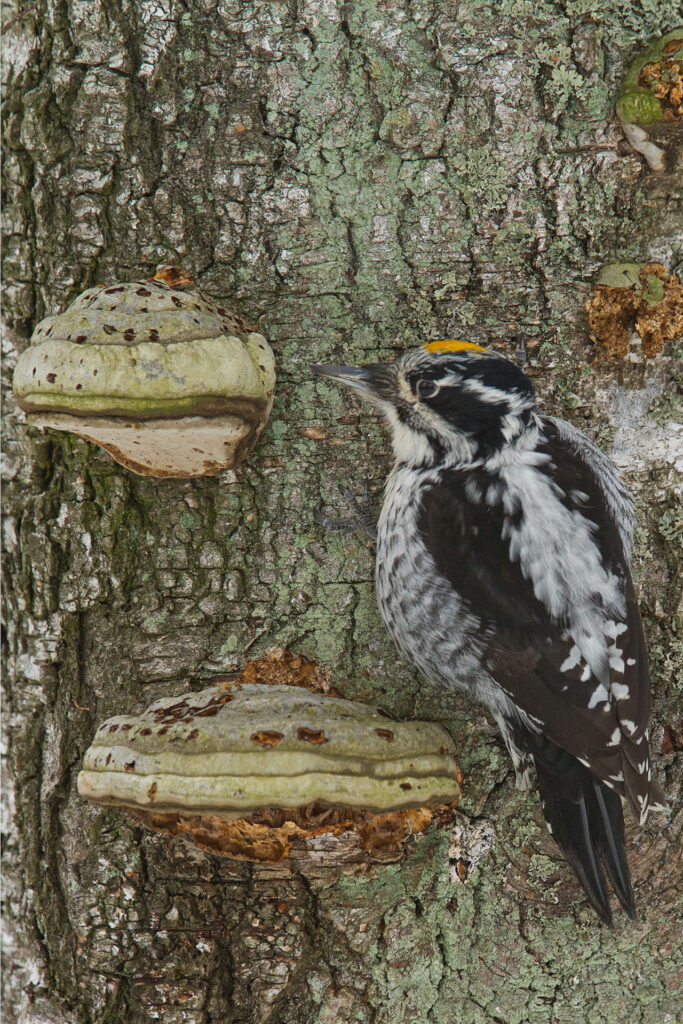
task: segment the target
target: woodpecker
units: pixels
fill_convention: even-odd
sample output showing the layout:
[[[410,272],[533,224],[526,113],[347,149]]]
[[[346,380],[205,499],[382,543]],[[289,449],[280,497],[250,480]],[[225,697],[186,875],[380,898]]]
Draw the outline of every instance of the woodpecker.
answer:
[[[623,909],[633,918],[635,907],[625,849],[622,796],[642,825],[651,809],[664,809],[664,794],[652,777],[648,749],[649,675],[643,631],[630,571],[633,505],[614,464],[573,425],[538,410],[531,381],[516,364],[489,349],[463,341],[430,342],[392,363],[357,367],[316,365],[316,373],[350,387],[379,408],[389,425],[395,460],[386,487],[377,529],[376,585],[380,614],[398,647],[428,679],[447,690],[460,687],[486,706],[497,724],[512,759],[518,787],[529,789],[535,776],[547,825],[603,923],[613,923],[605,872]]]

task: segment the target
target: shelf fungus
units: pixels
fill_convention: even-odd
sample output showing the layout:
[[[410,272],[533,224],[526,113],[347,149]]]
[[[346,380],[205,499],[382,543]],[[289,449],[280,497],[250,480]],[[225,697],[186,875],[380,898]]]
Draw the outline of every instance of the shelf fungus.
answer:
[[[666,170],[667,162],[666,150],[662,147],[671,132],[677,134],[680,142],[683,111],[683,28],[679,28],[656,40],[637,57],[630,67],[624,80],[616,105],[617,116],[625,136],[631,147],[643,156],[652,170],[660,172]]]
[[[683,337],[683,289],[677,277],[661,264],[654,262],[646,264],[608,264],[601,268],[586,306],[591,335],[601,354],[611,360],[628,357],[632,329],[640,336],[642,353],[645,358],[654,358],[661,352],[664,344]]]
[[[397,851],[406,836],[424,829],[436,816],[447,816],[459,798],[459,772],[452,740],[440,726],[426,722],[393,722],[372,706],[287,685],[224,683],[200,691],[160,700],[139,716],[116,716],[99,727],[78,778],[79,793],[94,803],[121,807],[153,829],[189,837],[204,850],[238,859],[277,862],[316,837],[352,835],[360,851]]]
[[[264,336],[255,332],[237,315],[199,290],[178,268],[164,268],[152,279],[87,289],[62,313],[46,318],[37,325],[30,343],[18,361],[14,375],[14,392],[31,425],[75,433],[101,446],[118,462],[138,474],[159,477],[213,476],[240,463],[247,456],[264,427],[272,407],[275,378],[273,354]]]

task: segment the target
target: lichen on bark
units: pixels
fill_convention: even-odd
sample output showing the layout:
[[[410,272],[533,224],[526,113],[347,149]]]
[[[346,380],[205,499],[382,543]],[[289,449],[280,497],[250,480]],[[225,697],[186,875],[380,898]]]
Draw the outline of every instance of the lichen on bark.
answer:
[[[585,0],[464,0],[192,1],[44,0],[20,13],[5,35],[5,383],[33,325],[90,286],[152,274],[159,263],[179,264],[210,294],[230,299],[249,322],[262,321],[278,358],[279,388],[271,423],[243,473],[217,480],[161,481],[135,478],[85,441],[28,431],[10,396],[5,401],[5,676],[7,776],[15,780],[6,847],[7,919],[15,938],[5,954],[5,1013],[22,1024],[108,1022],[400,1022],[542,1024],[675,1021],[680,1000],[676,908],[680,822],[659,818],[627,834],[640,918],[601,930],[543,826],[536,797],[515,792],[506,755],[490,721],[466,700],[428,687],[394,652],[374,608],[372,549],[361,537],[325,534],[312,516],[341,483],[360,493],[366,476],[376,499],[390,460],[378,418],[310,376],[310,362],[377,360],[429,338],[462,336],[514,352],[514,336],[526,336],[532,374],[544,409],[569,418],[611,451],[637,495],[640,521],[636,567],[653,668],[653,760],[674,803],[680,788],[678,686],[683,670],[679,609],[680,533],[675,464],[682,450],[673,412],[677,349],[669,343],[655,360],[595,364],[583,306],[601,264],[658,261],[681,279],[680,175],[652,175],[636,155],[623,152],[613,106],[624,71],[650,38],[675,28],[673,8],[661,0],[603,4],[599,20]],[[273,645],[293,648],[331,670],[331,684],[394,715],[438,719],[456,738],[465,778],[458,828],[431,828],[390,865],[328,867],[324,840],[307,860],[260,868],[218,859],[82,803],[75,778],[98,723],[242,664],[247,644],[253,656]]]

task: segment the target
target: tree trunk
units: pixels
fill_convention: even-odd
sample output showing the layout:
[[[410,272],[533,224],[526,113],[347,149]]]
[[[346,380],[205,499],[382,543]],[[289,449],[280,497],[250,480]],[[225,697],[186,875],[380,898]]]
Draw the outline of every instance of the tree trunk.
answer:
[[[680,824],[656,815],[643,830],[629,823],[627,841],[639,910],[636,923],[619,913],[614,931],[601,928],[543,825],[536,794],[518,793],[498,734],[479,707],[428,686],[394,651],[375,609],[372,546],[362,536],[324,532],[312,515],[324,503],[344,515],[338,484],[360,493],[367,477],[377,504],[390,457],[379,418],[310,375],[311,361],[376,362],[428,338],[465,337],[515,352],[514,336],[525,336],[542,408],[570,419],[615,455],[639,501],[637,572],[653,673],[653,758],[673,802],[680,786],[681,721],[675,703],[683,666],[676,574],[680,563],[681,511],[676,502],[675,345],[654,359],[605,360],[590,343],[584,305],[601,263],[657,260],[680,273],[680,177],[654,173],[623,145],[613,114],[618,82],[648,39],[673,28],[674,8],[664,0],[593,5],[583,0],[417,0],[189,0],[48,0],[21,12],[8,8],[5,184],[6,382],[34,324],[88,287],[150,275],[160,262],[180,265],[205,289],[264,327],[278,358],[278,397],[269,426],[245,470],[221,479],[155,480],[134,476],[86,441],[29,430],[9,395],[5,401],[5,784],[15,783],[7,814],[5,1019],[38,1024],[165,1021],[169,1024],[335,1024],[339,1021],[534,1024],[680,1021],[680,926],[673,904],[680,873]],[[74,784],[85,751],[102,719],[194,687],[276,644],[331,668],[332,683],[343,695],[376,703],[394,716],[439,719],[460,749],[464,795],[457,821],[412,838],[391,863],[356,866],[319,854],[267,868],[221,859],[84,803]]]

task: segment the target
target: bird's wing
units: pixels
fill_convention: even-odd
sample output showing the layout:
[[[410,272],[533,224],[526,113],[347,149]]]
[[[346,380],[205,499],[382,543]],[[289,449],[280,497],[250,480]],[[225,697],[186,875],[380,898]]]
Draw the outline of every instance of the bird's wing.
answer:
[[[630,561],[635,517],[633,501],[616,467],[606,454],[581,432],[566,421],[553,417],[543,417],[545,432],[550,444],[562,448],[566,459],[568,455],[573,464],[578,464],[582,470],[592,476],[599,487],[623,546],[626,562]]]
[[[423,494],[419,528],[440,573],[448,580],[480,625],[474,640],[480,644],[488,670],[515,706],[522,710],[546,738],[582,761],[593,773],[627,798],[639,820],[644,820],[653,787],[648,758],[647,725],[649,706],[649,679],[642,627],[623,544],[597,478],[583,465],[572,465],[572,459],[581,460],[580,452],[566,450],[562,438],[555,436],[552,442],[564,449],[555,451],[553,463],[573,484],[564,491],[567,502],[575,500],[580,511],[594,521],[596,541],[613,575],[617,575],[624,590],[626,614],[616,620],[596,610],[596,629],[604,632],[604,668],[600,679],[582,657],[566,623],[555,619],[523,573],[519,561],[510,558],[510,524],[502,503],[492,505],[468,499],[467,481],[472,474],[446,473]]]

